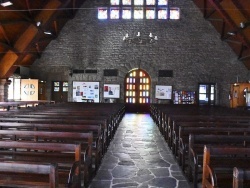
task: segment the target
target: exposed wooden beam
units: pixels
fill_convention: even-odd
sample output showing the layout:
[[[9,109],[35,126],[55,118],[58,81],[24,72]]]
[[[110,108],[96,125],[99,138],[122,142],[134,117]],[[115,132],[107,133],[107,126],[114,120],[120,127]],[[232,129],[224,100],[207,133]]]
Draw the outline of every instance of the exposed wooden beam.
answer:
[[[4,38],[8,44],[9,46],[11,44],[9,39],[8,38],[4,29],[1,23],[0,24],[0,32],[3,34]]]
[[[30,17],[33,17],[32,12],[30,9],[30,4],[29,0],[25,0],[26,6],[29,13]]]
[[[228,25],[232,28],[234,28],[234,30],[238,30],[238,26],[231,18],[221,5],[217,0],[209,0],[209,1],[215,8]],[[250,48],[250,45],[247,43],[242,35],[240,35],[238,36],[242,44],[243,44],[249,48]]]

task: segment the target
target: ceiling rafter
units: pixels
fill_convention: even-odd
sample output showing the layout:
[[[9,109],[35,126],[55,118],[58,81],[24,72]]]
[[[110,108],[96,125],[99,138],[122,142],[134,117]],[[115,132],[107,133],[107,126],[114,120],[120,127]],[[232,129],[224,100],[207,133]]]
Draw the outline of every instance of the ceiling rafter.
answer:
[[[8,45],[11,45],[10,41],[7,36],[5,31],[1,23],[0,24],[0,31],[3,35],[4,39],[5,39]]]
[[[14,46],[21,52],[29,51],[27,50],[32,41],[38,40],[37,39],[38,29],[32,25],[30,25],[27,29],[19,38],[16,42]],[[46,23],[44,25],[48,24],[49,21],[51,17],[55,14],[56,10],[62,6],[62,3],[57,0],[52,0],[48,2],[46,6],[49,8],[53,8],[53,10],[48,12],[46,11],[41,11],[40,14],[38,14],[36,18],[37,20],[41,20],[42,18],[43,23]],[[4,70],[0,72],[0,77],[5,77],[5,76],[10,68],[12,66],[15,64],[20,64],[20,63],[25,56],[25,53],[21,54],[17,57],[13,58],[8,61],[10,63],[6,64],[0,63],[0,69],[2,69]],[[8,59],[9,53],[7,53],[3,59],[2,60],[2,61]]]
[[[237,26],[235,22],[233,22],[233,20],[228,15],[221,5],[215,0],[209,0],[209,1],[215,8],[222,17],[223,19],[224,17],[225,23],[226,21],[228,25],[235,30],[238,30],[238,24]],[[243,44],[249,48],[250,48],[250,46],[246,41],[242,35],[240,35],[238,36],[240,40],[242,43]]]
[[[29,13],[30,17],[33,17],[32,10],[31,12],[30,4],[29,0],[25,0],[26,6]]]

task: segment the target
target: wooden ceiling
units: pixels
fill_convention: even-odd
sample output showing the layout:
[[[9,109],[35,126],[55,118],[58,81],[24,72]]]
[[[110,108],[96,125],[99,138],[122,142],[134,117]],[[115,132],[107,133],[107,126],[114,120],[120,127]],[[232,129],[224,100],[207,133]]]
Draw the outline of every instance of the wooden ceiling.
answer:
[[[211,23],[220,34],[221,40],[226,42],[230,46],[237,56],[239,61],[241,61],[245,65],[248,70],[250,70],[250,0],[193,0],[195,4],[199,7],[202,12],[205,19]]]
[[[60,31],[68,20],[72,19],[85,0],[11,0],[14,5],[4,7],[0,5],[0,79],[10,77],[19,66],[29,66],[33,64],[36,59],[41,57],[42,53],[50,42],[58,36]],[[203,14],[205,19],[210,22],[221,35],[221,40],[225,41],[233,50],[236,54],[241,62],[250,70],[250,0],[193,0],[195,4],[199,7]]]
[[[60,31],[68,20],[74,18],[77,11],[86,0],[11,0],[12,4],[11,6],[4,7],[0,5],[0,78],[9,78],[19,66],[30,66],[36,59],[41,57],[42,53],[48,44],[57,37]]]

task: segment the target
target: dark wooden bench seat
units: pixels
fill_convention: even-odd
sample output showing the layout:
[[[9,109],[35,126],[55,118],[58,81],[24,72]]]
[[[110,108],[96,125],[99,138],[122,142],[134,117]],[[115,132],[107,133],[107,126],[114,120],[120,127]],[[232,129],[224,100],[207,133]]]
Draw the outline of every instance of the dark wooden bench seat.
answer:
[[[193,122],[214,123],[234,123],[235,125],[238,124],[245,124],[250,125],[250,117],[236,116],[177,116],[176,119],[172,119],[172,122],[168,124],[167,133],[166,131],[168,144],[169,145],[171,149],[173,145],[173,140],[174,132],[178,134],[178,128],[179,128],[178,124],[181,123],[185,122],[185,123],[189,122]]]
[[[204,146],[206,145],[219,146],[229,146],[246,147],[247,143],[249,143],[250,141],[250,135],[241,135],[243,136],[235,135],[226,135],[196,134],[190,134],[189,136],[188,159],[188,169],[187,173],[189,178],[193,181],[193,184],[195,188],[197,187],[199,177],[202,173],[203,159]]]
[[[46,164],[23,162],[4,162],[0,161],[0,186],[3,187],[17,187],[15,188],[22,187],[30,187],[30,188],[35,186],[38,188],[42,188],[46,187],[51,188],[57,188],[59,187],[58,178],[58,168],[57,164]],[[37,176],[41,176],[41,175],[47,177],[48,181],[41,181],[31,182],[31,178],[36,179],[33,177]],[[26,182],[25,180],[24,175],[26,174],[27,178],[28,178]],[[12,176],[16,176],[12,178],[9,177]],[[6,177],[6,174],[8,174],[8,177]],[[20,178],[20,176],[23,176],[23,178]],[[18,176],[20,180],[17,179]]]
[[[88,119],[90,120],[82,119],[63,119],[37,118],[18,118],[4,117],[0,117],[0,122],[5,122],[14,123],[12,122],[20,123],[24,123],[43,124],[72,124],[79,125],[77,124],[90,125],[94,125],[98,124],[101,125],[104,132],[103,133],[103,147],[104,152],[105,152],[112,138],[111,135],[112,135],[111,132],[110,128],[107,124],[107,123],[106,119],[100,119],[102,120],[94,119]]]
[[[202,187],[205,188],[228,187],[232,187],[233,183],[233,171],[234,167],[243,168],[249,168],[250,166],[250,148],[246,148],[231,146],[213,146],[207,145],[205,146],[204,147],[203,164]]]
[[[85,174],[81,172],[82,167],[88,162],[82,160],[81,144],[53,143],[22,142],[16,141],[0,141],[0,169],[4,169],[7,165],[3,163],[3,167],[1,162],[10,163],[10,168],[15,168],[15,165],[26,162],[28,166],[22,170],[27,174],[16,174],[16,170],[9,169],[0,175],[0,185],[3,185],[5,183],[11,184],[23,182],[23,184],[26,180],[27,185],[35,187],[38,184],[43,185],[40,183],[43,179],[44,183],[48,183],[48,176],[42,176],[42,169],[37,169],[37,173],[39,173],[39,176],[31,175],[28,173],[30,170],[28,164],[33,164],[32,171],[36,172],[35,171],[34,166],[39,165],[44,163],[49,164],[56,164],[57,168],[56,173],[57,173],[56,182],[58,187],[71,187],[74,183],[74,187],[81,187],[81,180],[84,179]],[[78,181],[73,182],[73,177]],[[85,179],[85,183],[87,183],[87,179]]]
[[[234,166],[233,173],[233,184],[232,188],[246,188],[250,187],[250,168],[248,167],[241,168],[235,167]]]
[[[104,134],[101,125],[86,125],[78,124],[80,125],[70,124],[42,124],[22,123],[15,123],[17,122],[12,123],[4,122],[0,122],[0,130],[23,130],[32,131],[30,130],[39,131],[49,131],[74,132],[78,132],[85,133],[92,132],[93,134],[93,142],[92,153],[94,157],[94,168],[96,172],[101,162],[101,159],[104,151],[103,150],[104,147],[103,142],[103,138]]]
[[[84,162],[84,168],[83,168],[85,180],[84,180],[86,184],[88,183],[92,175],[92,156],[93,134],[91,133],[87,133],[65,132],[56,132],[40,131],[27,131],[5,130],[0,130],[0,135],[2,139],[2,140],[6,141],[7,140],[30,141],[34,141],[39,143],[41,142],[52,143],[56,143],[60,142],[65,143],[72,143],[70,144],[77,142],[81,143],[82,151],[82,162]]]
[[[180,166],[182,166],[183,171],[185,171],[186,163],[188,159],[189,134],[200,134],[205,135],[203,134],[209,135],[207,134],[216,135],[237,135],[239,136],[250,135],[250,126],[248,127],[242,126],[244,127],[238,126],[233,126],[235,125],[221,124],[219,125],[215,124],[207,126],[205,125],[189,127],[190,126],[180,126],[179,129],[179,139],[178,147],[176,147],[176,150],[178,150],[178,161]]]

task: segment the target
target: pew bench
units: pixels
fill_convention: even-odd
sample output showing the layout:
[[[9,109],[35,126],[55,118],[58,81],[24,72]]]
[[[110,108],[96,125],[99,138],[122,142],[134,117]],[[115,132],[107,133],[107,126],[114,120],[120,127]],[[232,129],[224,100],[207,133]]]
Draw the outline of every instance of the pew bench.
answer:
[[[187,174],[189,179],[193,181],[193,184],[195,188],[197,188],[198,180],[202,172],[204,148],[205,145],[220,146],[232,146],[244,148],[250,141],[250,135],[244,135],[240,136],[236,135],[216,135],[196,134],[190,134],[189,136],[188,157],[188,167]]]
[[[206,145],[205,147],[204,145],[203,165],[202,184],[202,188],[206,188],[227,187],[232,187],[233,183],[233,171],[234,167],[241,168],[249,168],[250,166],[250,148],[245,148],[234,146],[214,146]]]
[[[57,188],[59,187],[58,178],[58,168],[57,164],[46,164],[34,163],[32,164],[28,162],[4,162],[0,161],[0,186],[9,187],[24,187],[30,188],[34,187],[41,188],[47,187],[52,188]],[[33,177],[38,176],[47,176],[48,181],[41,181],[31,182],[31,179],[36,179]],[[23,178],[18,178],[22,180],[18,180],[15,176],[15,178],[11,178],[12,174],[14,177],[15,175],[19,177],[23,175]],[[24,177],[26,174],[27,180],[26,182]],[[7,179],[5,174],[9,174],[8,175]]]
[[[35,170],[36,165],[45,163],[56,164],[56,172],[51,173],[57,173],[55,178],[52,175],[51,183],[55,184],[59,187],[81,187],[83,178],[81,170],[83,165],[85,165],[85,161],[82,160],[81,151],[81,144],[52,143],[46,143],[11,141],[0,141],[0,169],[4,171],[0,174],[0,185],[6,185],[11,184],[25,182],[30,186],[34,187],[42,181],[44,182],[48,182],[48,176],[41,175],[45,167],[41,166],[43,168]],[[22,170],[20,168],[19,171],[13,170],[16,165],[18,170],[19,163],[25,163],[23,162],[31,164],[35,165],[30,169],[28,164],[26,168],[22,169],[27,174],[20,175],[18,172]],[[30,174],[32,171],[37,172],[40,176],[30,175]],[[13,165],[9,165],[10,169],[5,169],[7,166],[6,162]],[[25,167],[23,164],[19,167]],[[49,170],[50,166],[45,169]]]
[[[81,144],[82,151],[81,155],[83,167],[84,177],[84,181],[86,185],[90,181],[92,174],[92,164],[93,158],[92,160],[93,155],[92,152],[93,138],[93,134],[91,133],[87,133],[65,132],[56,132],[40,131],[28,131],[6,130],[0,130],[0,135],[2,140],[4,141],[9,140],[13,140],[23,142],[28,142],[28,141],[40,143],[59,143],[57,142],[64,143],[68,143],[70,144],[78,142]]]
[[[197,123],[195,127],[189,124],[180,125],[179,130],[179,135],[177,140],[180,141],[176,144],[175,149],[178,153],[178,161],[180,166],[182,166],[182,170],[185,171],[186,163],[188,159],[188,155],[189,137],[190,134],[201,134],[222,135],[237,135],[241,136],[250,134],[250,126],[244,126],[246,125],[241,126],[239,125],[235,126],[235,124],[229,124],[227,123],[223,124],[219,124],[215,123],[213,124],[201,123]]]
[[[245,188],[250,187],[250,168],[245,168],[247,167],[242,168],[234,167],[233,172],[233,184],[232,188]]]
[[[103,153],[103,133],[104,135],[101,125],[85,125],[81,124],[77,125],[73,124],[69,125],[70,124],[42,124],[22,123],[15,123],[17,122],[12,123],[4,122],[0,122],[0,130],[13,130],[40,131],[45,131],[70,132],[74,132],[87,133],[92,132],[93,134],[93,142],[92,151],[94,163],[94,168],[96,172],[101,162],[102,157]]]

